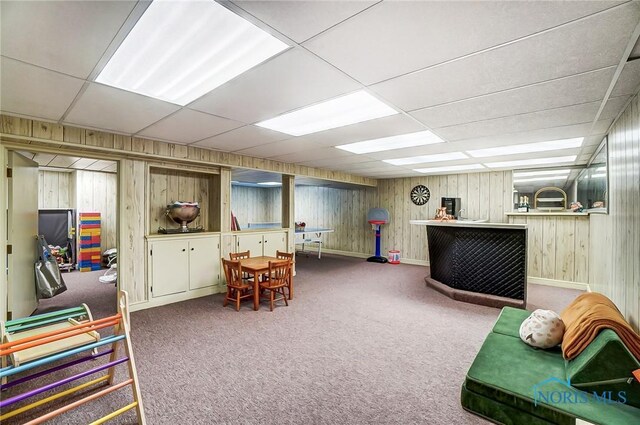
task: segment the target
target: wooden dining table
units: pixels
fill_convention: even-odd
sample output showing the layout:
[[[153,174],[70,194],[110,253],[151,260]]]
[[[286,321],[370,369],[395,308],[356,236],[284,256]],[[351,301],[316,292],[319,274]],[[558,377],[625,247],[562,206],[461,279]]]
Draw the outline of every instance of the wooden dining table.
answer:
[[[240,259],[239,261],[243,272],[253,274],[253,292],[254,310],[259,310],[260,295],[259,278],[262,274],[268,274],[269,270],[269,261],[281,261],[278,258],[269,256],[259,256],[250,258]],[[290,287],[288,299],[293,299],[293,269],[290,272]]]

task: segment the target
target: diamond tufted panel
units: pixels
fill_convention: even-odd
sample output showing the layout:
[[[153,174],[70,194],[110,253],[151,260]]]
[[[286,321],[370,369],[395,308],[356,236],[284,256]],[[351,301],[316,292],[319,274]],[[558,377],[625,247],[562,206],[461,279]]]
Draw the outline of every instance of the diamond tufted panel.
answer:
[[[431,277],[436,280],[456,289],[493,295],[521,300],[525,300],[526,266],[526,229],[509,229],[444,226],[427,226]]]

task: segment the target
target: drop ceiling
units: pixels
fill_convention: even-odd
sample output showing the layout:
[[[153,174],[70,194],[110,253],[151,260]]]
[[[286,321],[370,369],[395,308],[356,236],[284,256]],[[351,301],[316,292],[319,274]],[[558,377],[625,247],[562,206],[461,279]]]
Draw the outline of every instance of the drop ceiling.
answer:
[[[376,178],[388,178],[420,175],[413,168],[452,166],[553,156],[577,155],[574,165],[586,164],[611,124],[640,86],[640,62],[637,44],[640,21],[640,3],[606,1],[572,2],[425,1],[419,2],[378,1],[228,1],[219,3],[288,44],[289,48],[183,107],[97,83],[95,79],[149,3],[130,1],[79,2],[75,1],[39,2],[1,1],[0,109],[2,113],[299,164]],[[255,123],[362,89],[397,110],[399,114],[298,137],[259,127]],[[578,137],[585,137],[582,147],[558,151],[445,161],[419,166],[394,166],[381,160],[423,155],[432,155]],[[446,143],[357,155],[334,146],[426,130],[432,131]]]
[[[115,173],[117,170],[117,165],[116,161],[100,160],[90,158],[60,155],[44,153],[37,153],[25,151],[18,152],[27,158],[37,162],[41,169],[45,170],[60,171],[86,170],[95,171],[111,172]]]

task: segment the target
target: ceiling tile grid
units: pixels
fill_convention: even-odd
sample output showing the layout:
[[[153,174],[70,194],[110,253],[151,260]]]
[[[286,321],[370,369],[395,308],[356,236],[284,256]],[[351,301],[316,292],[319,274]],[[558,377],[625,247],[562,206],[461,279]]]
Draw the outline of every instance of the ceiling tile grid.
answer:
[[[394,166],[380,160],[417,155],[429,155],[585,136],[583,146],[570,151],[579,156],[575,163],[585,163],[610,126],[640,85],[640,59],[628,61],[614,82],[616,67],[627,59],[622,56],[640,19],[640,3],[603,1],[581,2],[400,2],[286,1],[270,2],[237,0],[223,5],[286,41],[292,47],[216,88],[185,107],[88,81],[105,64],[112,40],[123,38],[122,28],[128,28],[136,2],[2,2],[0,110],[5,113],[184,144],[371,176],[414,175],[413,166]],[[251,125],[363,89],[401,113],[298,137]],[[333,147],[340,145],[424,131],[431,130],[447,143],[358,155]],[[492,157],[485,162],[565,155],[565,150]],[[472,159],[432,163],[433,167],[483,162]],[[613,82],[613,89],[599,116],[602,101]],[[59,25],[70,18],[78,25]]]

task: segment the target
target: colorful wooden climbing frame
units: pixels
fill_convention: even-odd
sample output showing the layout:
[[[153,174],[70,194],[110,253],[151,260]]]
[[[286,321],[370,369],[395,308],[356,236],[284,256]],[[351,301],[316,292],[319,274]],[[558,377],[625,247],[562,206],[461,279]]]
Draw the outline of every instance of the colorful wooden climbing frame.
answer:
[[[0,323],[1,338],[0,355],[2,362],[0,373],[2,380],[0,387],[3,391],[29,381],[44,378],[53,373],[63,374],[65,369],[78,366],[91,363],[91,368],[0,401],[0,423],[38,407],[60,400],[46,413],[25,423],[31,425],[39,424],[85,404],[99,399],[105,395],[130,386],[133,394],[132,402],[91,423],[102,424],[130,410],[135,409],[139,424],[146,424],[131,343],[129,334],[130,330],[128,299],[126,292],[119,291],[118,314],[98,320],[92,320],[88,308],[84,306]],[[105,371],[107,373],[60,392],[50,395],[9,411],[9,406],[51,391],[70,383]],[[96,391],[69,404],[58,406],[66,396],[92,389]],[[123,363],[127,365],[128,379],[115,384],[115,368]],[[113,327],[113,335],[100,338],[96,330]],[[109,355],[107,363],[99,364],[92,362]],[[124,346],[124,357],[118,357],[119,344]],[[37,372],[26,373],[37,368]],[[48,369],[40,369],[49,365]]]
[[[93,271],[101,269],[101,214],[98,212],[84,212],[79,214],[79,242],[78,265],[80,271]]]

